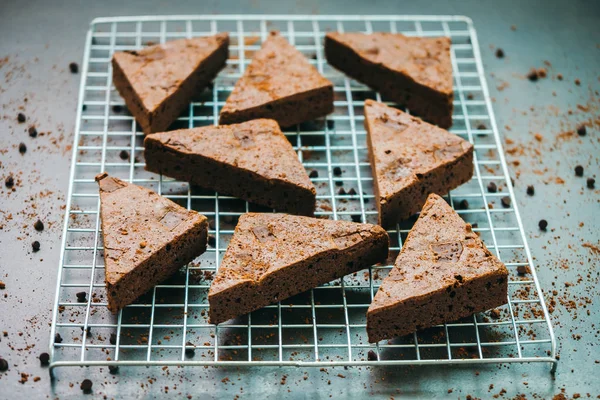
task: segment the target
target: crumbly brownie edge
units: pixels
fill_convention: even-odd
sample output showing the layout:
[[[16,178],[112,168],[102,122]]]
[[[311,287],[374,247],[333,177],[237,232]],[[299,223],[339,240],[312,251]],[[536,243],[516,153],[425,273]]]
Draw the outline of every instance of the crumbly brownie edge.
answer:
[[[433,293],[411,298],[406,301],[372,311],[367,311],[367,331],[369,343],[374,343],[384,339],[403,336],[422,329],[453,321],[506,304],[507,300],[508,276],[506,268],[499,268],[484,275],[462,283],[456,281],[453,285],[449,285]]]
[[[164,146],[162,142],[150,135],[144,141],[144,154],[146,162],[146,170],[172,177],[179,180],[190,182],[200,187],[210,190],[214,190],[222,194],[234,196],[253,203],[298,215],[313,216],[316,204],[316,190],[313,186],[309,188],[304,188],[283,180],[269,180],[251,171],[237,168],[200,155],[190,155],[172,151]]]
[[[326,35],[325,40],[325,55],[329,64],[342,72],[382,93],[383,96],[403,106],[407,107],[415,114],[427,121],[446,129],[452,126],[453,102],[453,94],[445,94],[415,82],[411,77],[389,69],[382,65],[377,65],[366,60],[349,47]],[[394,85],[389,84],[394,81]]]
[[[114,55],[111,62],[112,63],[113,75],[113,83],[120,95],[124,100],[127,107],[142,129],[145,134],[150,133],[150,113],[144,106],[136,91],[133,88],[127,77],[122,70],[116,57]]]
[[[217,324],[248,313],[278,301],[283,300],[340,277],[360,270],[379,262],[384,262],[388,256],[389,238],[386,232],[378,227],[373,233],[370,239],[366,240],[354,249],[340,251],[328,251],[317,255],[301,262],[279,270],[257,283],[250,281],[243,281],[239,284],[220,292],[209,294],[209,314],[210,322]],[[315,271],[311,276],[306,276],[309,270]]]
[[[219,117],[219,124],[233,124],[261,118],[266,118],[276,120],[281,127],[289,127],[299,123],[315,119],[326,115],[333,112],[333,85],[328,85],[316,89],[300,93],[270,102],[250,109],[238,110],[232,112],[226,111],[222,111]]]
[[[414,182],[395,195],[386,198],[378,197],[376,199],[379,211],[379,225],[386,227],[392,226],[397,222],[408,218],[417,212],[419,212],[427,200],[428,195],[432,193],[443,195],[447,193],[451,190],[469,181],[473,175],[473,146],[471,145],[466,153],[457,159],[442,165],[425,175],[420,179]]]
[[[175,238],[163,248],[154,253],[151,257],[115,282],[106,281],[106,290],[108,301],[108,309],[114,314],[120,309],[131,303],[152,288],[172,275],[182,266],[187,264],[206,251],[208,231],[208,223],[206,217],[199,215],[198,220],[194,222],[191,228]],[[105,251],[104,259],[106,263],[110,262]]]

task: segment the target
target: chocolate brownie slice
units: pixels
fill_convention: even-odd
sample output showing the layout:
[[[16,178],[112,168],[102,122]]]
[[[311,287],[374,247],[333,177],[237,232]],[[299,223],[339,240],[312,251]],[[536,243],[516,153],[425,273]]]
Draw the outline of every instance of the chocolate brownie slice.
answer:
[[[319,73],[297,49],[276,33],[271,33],[260,49],[254,56],[243,76],[239,79],[221,111],[220,116],[220,124],[227,124],[236,123],[259,118],[268,118],[276,120],[283,128],[323,116],[333,111],[333,85]]]
[[[367,331],[370,343],[388,338],[405,335],[421,329],[452,321],[505,304],[507,300],[508,274],[505,265],[492,255],[478,236],[440,196],[431,193],[418,219],[410,232],[392,270],[384,280],[367,312]]]
[[[217,324],[290,297],[335,279],[385,260],[388,253],[389,238],[385,230],[378,226],[344,221],[327,220],[282,214],[271,214],[249,213],[241,216],[209,292],[210,322]]]
[[[379,216],[379,224],[385,227],[389,226],[419,211],[430,193],[445,194],[450,190],[470,180],[473,174],[473,145],[465,140],[449,132],[396,109],[368,99],[365,103],[365,123],[370,161],[374,177],[374,188]]]
[[[425,120],[444,128],[449,128],[452,124],[453,102],[453,83],[450,51],[451,41],[445,37],[430,38],[416,37],[407,37],[401,34],[379,32],[370,34],[358,33],[342,33],[332,32],[325,35],[325,52],[327,60],[331,65],[353,78],[380,92],[384,98],[408,107],[411,113],[416,114]]]
[[[192,183],[198,186],[236,197],[285,212],[303,215],[313,215],[316,201],[316,191],[297,155],[275,121],[267,119],[260,119],[232,125],[212,126],[147,135],[144,141],[146,169]]]
[[[202,215],[184,208],[148,189],[131,184],[103,173],[96,176],[100,191],[101,221],[104,245],[104,256],[106,289],[109,309],[114,313],[132,302],[147,291],[174,273],[182,266],[186,264],[205,251],[206,247],[208,223],[207,218]]]
[[[202,91],[225,65],[228,55],[229,38],[227,33],[222,33],[212,36],[177,40],[144,48],[136,51],[115,52],[112,59],[113,75],[113,83],[125,101],[128,108],[146,134],[166,130],[188,105],[193,96]]]

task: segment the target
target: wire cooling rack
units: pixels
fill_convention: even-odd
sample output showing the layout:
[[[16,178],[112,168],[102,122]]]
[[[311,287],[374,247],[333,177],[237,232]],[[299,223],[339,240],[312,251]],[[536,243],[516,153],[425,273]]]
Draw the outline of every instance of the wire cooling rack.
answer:
[[[555,364],[555,340],[514,197],[485,79],[475,30],[469,18],[447,16],[254,16],[190,16],[102,18],[92,21],[85,48],[69,190],[51,334],[51,369],[59,366],[126,365],[291,365],[302,366],[542,362]],[[457,212],[475,228],[491,251],[507,265],[510,274],[508,305],[397,339],[369,344],[365,335],[366,311],[381,281],[385,278],[415,219],[408,220],[389,232],[392,246],[388,265],[369,268],[218,326],[208,324],[208,289],[240,215],[248,211],[267,211],[237,199],[204,190],[144,171],[143,135],[112,84],[110,59],[114,52],[177,39],[230,32],[230,58],[211,88],[197,96],[171,129],[216,124],[219,112],[234,85],[270,30],[277,30],[299,49],[334,84],[335,110],[327,118],[302,124],[285,132],[307,170],[319,173],[313,180],[318,192],[317,216],[335,219],[358,219],[375,224],[377,218],[363,124],[363,103],[366,98],[381,100],[379,94],[339,73],[326,63],[322,44],[325,31],[399,32],[415,36],[451,36],[455,94],[452,132],[475,144],[475,173],[473,179],[445,196],[453,206],[466,199],[470,206]],[[93,177],[102,171],[151,189],[188,208],[199,211],[211,220],[210,234],[215,236],[215,246],[172,277],[114,316],[106,308],[98,191]],[[486,188],[493,181],[499,190],[491,194]],[[500,198],[509,196],[511,205],[503,206]],[[333,175],[334,166],[342,168],[342,176]],[[86,291],[85,301],[75,294]]]

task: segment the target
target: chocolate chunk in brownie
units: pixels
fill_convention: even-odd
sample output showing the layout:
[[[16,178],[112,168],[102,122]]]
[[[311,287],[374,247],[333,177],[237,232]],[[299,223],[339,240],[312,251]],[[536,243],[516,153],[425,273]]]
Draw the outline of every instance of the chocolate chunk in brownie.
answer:
[[[209,292],[210,322],[217,324],[290,297],[335,279],[385,260],[388,254],[389,237],[381,227],[373,225],[270,213],[249,213],[241,216]]]
[[[325,52],[327,60],[331,65],[353,78],[380,92],[384,98],[400,104],[425,120],[444,128],[449,128],[452,124],[453,102],[453,84],[450,52],[451,40],[445,37],[408,37],[401,34],[379,32],[368,34],[354,32],[350,33],[329,32],[325,37]]]
[[[176,272],[180,267],[186,264],[205,251],[207,238],[207,219],[202,215],[186,209],[148,189],[128,183],[103,173],[96,176],[100,192],[101,220],[104,244],[104,254],[106,289],[109,310],[114,313],[134,301],[141,295]]]
[[[407,218],[420,210],[430,193],[444,194],[471,179],[473,172],[473,145],[461,138],[443,129],[430,124],[396,109],[372,100],[365,100],[365,123],[370,161],[374,177],[374,188],[379,216],[379,224],[386,227]]]
[[[322,76],[315,67],[311,65],[304,55],[277,33],[272,33],[263,44],[261,48],[254,56],[244,74],[237,82],[220,113],[220,124],[226,124],[237,123],[259,118],[268,118],[276,120],[283,128],[323,116],[333,111],[333,84]]]
[[[274,120],[260,119],[239,124],[204,127],[160,133],[147,136],[144,141],[146,165],[147,170],[190,182],[197,186],[240,198],[261,205],[290,213],[304,215],[313,215],[316,201],[316,190],[291,145]]]
[[[113,83],[123,98],[129,110],[146,134],[166,130],[188,105],[193,96],[202,91],[225,65],[228,55],[229,36],[225,32],[213,36],[176,40],[135,51],[124,51],[115,53],[112,59],[113,73]]]
[[[384,280],[367,312],[367,331],[370,342],[408,334],[421,329],[452,321],[507,303],[508,271],[502,262],[492,255],[477,235],[440,196],[431,193],[417,221],[409,233],[393,268]]]

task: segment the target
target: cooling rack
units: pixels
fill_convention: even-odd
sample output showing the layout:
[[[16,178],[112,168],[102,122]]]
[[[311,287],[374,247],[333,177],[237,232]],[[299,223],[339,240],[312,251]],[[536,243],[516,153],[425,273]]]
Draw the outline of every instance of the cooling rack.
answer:
[[[556,367],[555,338],[516,205],[484,75],[476,33],[469,18],[458,16],[352,16],[226,15],[99,18],[93,21],[87,34],[65,220],[51,332],[51,370],[63,366],[121,366],[178,365],[289,366],[469,364],[486,363],[544,362]],[[326,31],[400,32],[411,36],[451,36],[455,99],[452,132],[472,142],[475,148],[475,173],[471,181],[452,191],[446,198],[509,269],[508,305],[400,338],[369,344],[366,337],[366,311],[381,281],[385,278],[415,219],[405,221],[389,232],[392,246],[388,265],[369,268],[218,326],[208,324],[208,288],[231,237],[238,217],[246,211],[268,211],[239,200],[144,171],[143,135],[112,84],[110,59],[114,51],[133,49],[170,40],[230,32],[230,59],[211,87],[197,96],[171,129],[217,124],[219,111],[238,79],[270,30],[277,30],[299,49],[322,74],[334,83],[335,110],[326,118],[309,122],[284,131],[308,171],[317,171],[317,216],[375,223],[377,219],[363,124],[363,101],[368,98],[381,99],[379,94],[339,73],[326,63],[322,43]],[[151,189],[185,207],[199,211],[211,220],[210,234],[215,236],[214,247],[115,316],[106,308],[98,191],[93,177],[102,171]],[[492,193],[486,188],[493,181],[499,190]],[[342,176],[333,174],[334,167],[341,167]],[[85,291],[85,299],[76,295]]]

